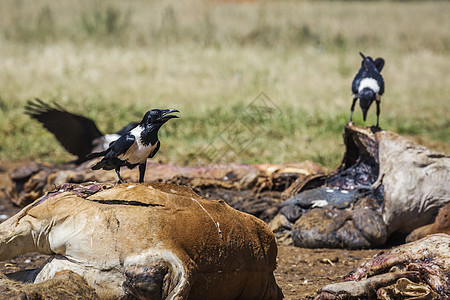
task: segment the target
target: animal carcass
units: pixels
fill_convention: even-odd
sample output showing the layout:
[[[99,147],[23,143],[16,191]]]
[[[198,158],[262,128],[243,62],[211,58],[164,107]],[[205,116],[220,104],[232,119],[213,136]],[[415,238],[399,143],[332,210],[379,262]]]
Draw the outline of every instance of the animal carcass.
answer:
[[[422,299],[449,299],[450,295],[450,235],[444,234],[435,234],[414,242],[402,245],[386,252],[381,252],[357,268],[346,277],[344,282],[328,285],[320,290],[316,300],[335,299]]]
[[[279,213],[271,227],[274,231],[283,228],[292,229],[292,238],[295,245],[303,247],[338,247],[353,248],[374,247],[383,245],[389,236],[396,232],[405,235],[416,228],[432,222],[439,209],[450,201],[450,157],[442,153],[435,152],[393,132],[377,130],[355,126],[352,122],[345,126],[344,139],[346,150],[342,163],[337,170],[326,176],[316,176],[299,184],[296,188],[290,189],[290,198],[282,204]]]
[[[37,283],[46,281],[62,270],[70,270],[83,276],[101,298],[108,299],[132,296],[141,299],[282,299],[282,293],[275,281],[273,273],[276,265],[277,248],[274,236],[264,222],[252,216],[235,210],[222,201],[206,201],[186,187],[172,184],[151,183],[145,184],[86,184],[82,185],[66,184],[40,198],[0,225],[0,260],[6,260],[21,254],[34,251],[51,255],[48,261],[38,269],[10,276]]]

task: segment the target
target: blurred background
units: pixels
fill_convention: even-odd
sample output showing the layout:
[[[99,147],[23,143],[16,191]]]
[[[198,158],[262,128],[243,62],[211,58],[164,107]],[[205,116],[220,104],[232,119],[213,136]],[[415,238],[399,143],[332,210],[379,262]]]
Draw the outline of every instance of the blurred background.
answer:
[[[181,118],[167,123],[160,132],[161,150],[155,158],[158,162],[191,165],[228,161],[251,163],[275,163],[311,160],[332,169],[340,163],[344,150],[342,139],[343,128],[349,118],[351,102],[351,82],[361,63],[360,51],[372,57],[383,57],[386,63],[382,73],[387,87],[382,101],[380,127],[396,132],[438,151],[450,153],[450,2],[438,1],[154,1],[141,0],[121,1],[88,1],[2,0],[0,7],[0,161],[29,160],[63,162],[73,159],[41,125],[24,114],[25,102],[37,97],[47,102],[55,102],[70,111],[94,119],[102,132],[112,132],[132,121],[139,121],[147,110],[154,108],[177,108]],[[368,120],[363,123],[361,109],[357,107],[354,117],[355,124],[371,126],[376,123],[375,106],[370,109]]]

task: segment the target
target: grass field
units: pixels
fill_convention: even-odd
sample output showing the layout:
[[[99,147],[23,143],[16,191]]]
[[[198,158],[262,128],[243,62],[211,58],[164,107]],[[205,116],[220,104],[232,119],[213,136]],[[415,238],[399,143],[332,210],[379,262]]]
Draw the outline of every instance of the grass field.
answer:
[[[341,133],[348,119],[351,102],[350,84],[361,62],[359,50],[368,55],[385,57],[386,63],[383,73],[387,86],[381,109],[380,127],[408,136],[431,148],[450,153],[450,139],[450,2],[414,1],[409,2],[283,1],[226,2],[216,1],[43,1],[21,1],[5,0],[0,2],[0,161],[28,159],[59,162],[73,158],[39,124],[29,119],[22,111],[26,101],[37,97],[46,101],[55,101],[70,111],[94,118],[102,131],[111,133],[131,121],[139,120],[149,108],[176,108],[180,110],[180,119],[170,121],[160,132],[162,147],[155,160],[189,165],[223,161],[256,163],[267,162],[274,163],[311,160],[331,168],[338,166],[343,153]],[[368,126],[376,123],[375,106],[369,112]],[[356,108],[354,122],[363,124],[361,110]]]

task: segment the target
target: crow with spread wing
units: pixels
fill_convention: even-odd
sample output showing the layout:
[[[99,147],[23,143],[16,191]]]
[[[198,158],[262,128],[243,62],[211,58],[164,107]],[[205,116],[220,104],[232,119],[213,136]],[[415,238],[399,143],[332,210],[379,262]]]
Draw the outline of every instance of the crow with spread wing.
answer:
[[[111,142],[117,140],[120,136],[136,127],[140,123],[134,122],[127,125],[117,132],[112,134],[103,134],[97,127],[94,121],[83,116],[69,112],[56,103],[52,105],[46,103],[37,98],[33,101],[28,101],[25,107],[25,112],[34,119],[40,122],[46,129],[52,133],[63,147],[70,153],[78,157],[75,161],[76,164],[80,164],[87,160],[86,155],[92,152],[106,150]]]

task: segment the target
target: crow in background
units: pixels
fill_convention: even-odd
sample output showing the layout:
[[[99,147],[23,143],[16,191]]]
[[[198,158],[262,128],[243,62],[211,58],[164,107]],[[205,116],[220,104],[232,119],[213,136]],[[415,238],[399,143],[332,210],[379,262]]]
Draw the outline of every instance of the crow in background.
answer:
[[[377,107],[377,122],[376,127],[379,128],[379,120],[381,96],[384,92],[384,80],[380,73],[385,63],[383,58],[378,58],[374,61],[370,56],[365,56],[360,52],[363,59],[360,70],[356,75],[352,83],[353,102],[351,108],[350,122],[351,122],[353,113],[357,99],[359,98],[364,121],[366,121],[367,112],[373,101],[376,101]]]
[[[167,109],[163,110],[157,109],[152,109],[146,113],[139,125],[130,131],[121,135],[120,138],[110,144],[109,148],[104,151],[88,154],[87,159],[104,156],[102,160],[92,167],[93,170],[101,169],[108,170],[115,169],[120,183],[124,182],[120,174],[120,166],[126,166],[131,169],[139,165],[139,183],[143,182],[145,174],[147,158],[152,158],[158,151],[160,147],[160,142],[158,138],[158,132],[162,125],[172,118],[178,118],[178,116],[170,114],[179,111],[175,109]]]
[[[52,106],[36,98],[34,101],[30,100],[25,107],[25,112],[34,119],[40,122],[46,129],[52,133],[63,147],[70,153],[78,157],[74,162],[79,165],[87,160],[86,155],[92,152],[105,150],[111,142],[117,140],[120,136],[136,127],[140,123],[136,122],[130,123],[114,134],[108,134],[104,135],[97,127],[94,121],[85,117],[71,113],[67,111],[59,105],[54,102]]]

